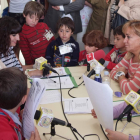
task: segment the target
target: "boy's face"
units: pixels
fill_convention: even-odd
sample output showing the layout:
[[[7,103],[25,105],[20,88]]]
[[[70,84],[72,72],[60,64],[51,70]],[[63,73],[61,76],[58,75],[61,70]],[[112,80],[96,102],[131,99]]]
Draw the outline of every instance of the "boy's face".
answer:
[[[69,41],[71,36],[73,33],[71,29],[64,25],[60,27],[58,31],[58,33],[63,43],[65,43]]]
[[[98,48],[94,46],[84,45],[86,46],[84,46],[87,53],[88,54],[96,51]]]
[[[122,35],[115,35],[114,42],[114,44],[116,48],[121,50],[125,49],[124,38],[123,39]]]
[[[31,27],[37,26],[35,25],[38,23],[39,19],[37,16],[37,15],[34,14],[30,16],[29,13],[26,17],[23,13],[24,18],[25,16],[26,24]]]

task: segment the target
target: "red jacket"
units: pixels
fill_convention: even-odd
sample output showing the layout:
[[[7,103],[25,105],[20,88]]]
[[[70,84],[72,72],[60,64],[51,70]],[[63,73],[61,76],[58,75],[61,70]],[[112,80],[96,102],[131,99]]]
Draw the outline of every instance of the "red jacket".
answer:
[[[0,108],[0,140],[19,140],[18,136],[16,131],[20,132],[21,136],[22,136],[21,130],[20,126],[17,126],[9,115]]]
[[[20,47],[21,50],[25,59],[26,65],[29,65],[34,64],[36,58],[42,57],[41,56],[45,58],[45,54],[47,46],[49,45],[51,41],[55,39],[54,36],[48,41],[45,36],[47,32],[45,32],[49,30],[49,28],[46,23],[41,22],[39,23],[34,27],[31,27],[25,24],[24,24],[22,28],[22,32],[20,34],[20,39],[19,43]]]
[[[125,56],[126,52],[122,53],[119,53],[119,49],[115,48],[115,45],[114,48],[106,55],[105,60],[110,62],[109,63],[107,66],[107,70],[108,69],[112,70],[123,58]],[[114,61],[111,57],[111,55],[114,53],[116,56],[114,59]]]
[[[84,51],[80,51],[79,55],[79,59],[78,62],[84,61],[86,58],[86,53],[87,55],[86,50],[82,50]],[[84,66],[87,66],[87,64],[84,64]]]

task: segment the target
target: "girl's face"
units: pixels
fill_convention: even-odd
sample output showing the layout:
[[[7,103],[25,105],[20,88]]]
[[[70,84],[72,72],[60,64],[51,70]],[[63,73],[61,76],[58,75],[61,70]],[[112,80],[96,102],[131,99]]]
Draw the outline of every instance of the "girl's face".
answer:
[[[125,34],[125,38],[124,41],[126,49],[126,51],[130,52],[134,54],[136,54],[140,52],[140,37],[134,33],[134,31],[132,29],[128,28]]]
[[[87,54],[97,51],[95,50],[99,49],[94,46],[85,45],[85,49],[87,53]]]
[[[19,42],[20,39],[19,34],[11,34],[10,37],[10,46],[14,46],[12,47],[16,46],[18,40]]]

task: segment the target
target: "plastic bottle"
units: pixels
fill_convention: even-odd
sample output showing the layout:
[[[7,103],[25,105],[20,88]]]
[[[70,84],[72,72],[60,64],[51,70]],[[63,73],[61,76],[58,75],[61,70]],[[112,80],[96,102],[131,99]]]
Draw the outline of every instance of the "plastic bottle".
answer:
[[[97,66],[95,70],[95,74],[96,72],[94,80],[98,82],[102,83],[102,80],[100,72],[100,67]]]
[[[109,76],[109,72],[108,71],[104,71],[104,75],[102,79],[102,83],[104,84],[108,84],[110,87],[111,81],[111,80]]]

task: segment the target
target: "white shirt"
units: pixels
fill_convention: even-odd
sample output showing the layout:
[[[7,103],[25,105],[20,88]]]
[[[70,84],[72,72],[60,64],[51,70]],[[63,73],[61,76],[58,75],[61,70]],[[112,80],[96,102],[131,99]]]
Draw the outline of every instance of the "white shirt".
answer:
[[[32,1],[30,0],[10,0],[9,7],[9,12],[14,13],[23,13],[24,8],[27,2]]]
[[[67,15],[63,14],[61,18],[66,17],[68,17],[72,19],[73,20],[72,16],[69,14],[65,14]],[[64,9],[63,5],[61,5],[59,6],[60,10],[58,11],[64,11]],[[72,0],[70,0],[70,3],[72,3]]]

